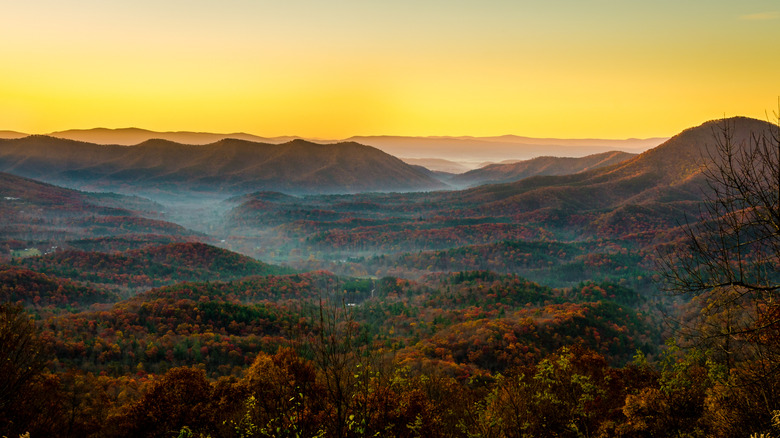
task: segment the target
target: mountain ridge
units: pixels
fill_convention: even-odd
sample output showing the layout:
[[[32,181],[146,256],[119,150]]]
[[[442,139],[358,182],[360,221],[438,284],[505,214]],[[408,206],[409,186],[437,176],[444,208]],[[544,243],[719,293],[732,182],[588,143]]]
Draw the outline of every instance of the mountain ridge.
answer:
[[[499,137],[419,137],[394,136],[355,136],[348,139],[379,148],[393,155],[408,158],[422,158],[437,157],[468,164],[472,169],[477,163],[498,162],[509,159],[518,160],[525,160],[540,156],[549,156],[580,157],[615,150],[627,152],[641,152],[662,143],[666,138],[656,138],[636,140],[564,139],[535,139],[530,137],[506,136],[503,140]]]
[[[23,133],[15,131],[5,130],[0,130],[0,139],[13,139],[20,138],[28,136],[28,134]]]
[[[46,135],[53,137],[102,144],[114,144],[128,146],[136,145],[150,139],[162,139],[184,144],[202,145],[213,143],[225,138],[232,138],[257,142],[278,143],[286,142],[301,137],[293,136],[263,137],[242,132],[229,133],[225,134],[218,133],[187,131],[156,131],[132,127],[126,128],[102,128],[74,129],[52,132]]]
[[[579,157],[612,150],[620,150],[637,153],[658,145],[666,139],[661,137],[642,139],[572,139],[538,138],[510,134],[490,137],[460,136],[417,136],[379,135],[353,136],[342,139],[307,138],[308,141],[327,144],[354,141],[377,148],[394,156],[413,158],[441,158],[459,162],[470,168],[478,167],[478,163],[503,161],[508,159],[523,160],[546,155]],[[290,135],[273,137],[266,137],[240,132],[227,134],[187,131],[155,131],[138,128],[93,128],[56,131],[46,135],[55,137],[101,144],[135,145],[149,139],[158,138],[186,144],[206,145],[228,137],[264,143],[279,144],[303,137]],[[474,154],[474,148],[478,148],[479,154]]]
[[[321,144],[299,139],[280,144],[261,143],[238,139],[222,139],[206,145],[188,145],[161,139],[151,139],[134,146],[104,145],[45,136],[30,136],[20,139],[0,140],[0,170],[72,188],[126,192],[134,187],[148,190],[206,192],[237,194],[263,190],[278,190],[297,194],[314,193],[349,193],[371,191],[408,191],[442,189],[445,185],[425,173],[378,149],[353,142]]]
[[[157,206],[150,201],[141,198],[110,194],[89,193],[61,187],[28,178],[0,172],[0,216],[3,220],[0,229],[0,241],[15,240],[45,242],[60,245],[70,240],[97,237],[109,237],[138,234],[180,237],[186,239],[194,237],[198,234],[179,225],[164,221],[155,210]]]
[[[533,176],[548,175],[561,175],[572,174],[607,166],[627,160],[636,154],[619,151],[611,151],[579,158],[569,157],[555,157],[545,156],[517,162],[492,164],[454,176],[448,181],[455,185],[473,186],[491,183],[502,183],[515,181]]]
[[[629,235],[644,242],[654,240],[653,233],[673,231],[688,215],[694,217],[707,189],[702,167],[709,148],[716,143],[720,120],[708,122],[682,132],[658,147],[617,164],[568,175],[534,176],[510,183],[484,185],[464,190],[409,194],[362,195],[351,197],[311,197],[303,199],[279,199],[260,194],[238,200],[228,219],[228,228],[238,230],[248,227],[280,227],[277,231],[287,230],[299,240],[302,235],[314,250],[346,251],[340,257],[372,255],[378,253],[437,249],[509,239],[542,239],[552,235],[576,241],[581,239],[622,238]],[[724,121],[734,125],[735,141],[747,140],[751,134],[774,126],[758,120],[737,118]]]
[[[571,208],[586,202],[597,208],[615,208],[619,203],[646,202],[673,193],[681,199],[699,199],[704,185],[702,169],[707,151],[714,146],[719,130],[723,123],[731,123],[734,135],[733,141],[737,143],[749,141],[751,135],[760,132],[768,132],[774,125],[764,121],[743,117],[713,120],[682,131],[662,144],[625,161],[605,167],[570,175],[552,176],[537,176],[510,183],[480,186],[462,192],[466,199],[478,199],[482,202],[478,210],[483,214],[549,208]]]

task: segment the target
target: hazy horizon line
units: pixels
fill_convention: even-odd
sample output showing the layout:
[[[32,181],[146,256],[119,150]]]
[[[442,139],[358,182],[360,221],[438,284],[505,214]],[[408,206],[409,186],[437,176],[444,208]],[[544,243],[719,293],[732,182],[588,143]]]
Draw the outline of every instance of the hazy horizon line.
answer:
[[[369,134],[355,134],[344,137],[335,137],[331,138],[293,134],[273,135],[264,135],[246,131],[221,132],[215,131],[191,130],[157,130],[132,126],[113,128],[102,126],[88,128],[73,128],[44,132],[29,132],[12,129],[0,129],[0,132],[18,134],[26,136],[38,135],[47,136],[56,136],[55,134],[74,132],[105,131],[139,131],[163,134],[196,134],[221,136],[244,135],[266,139],[295,138],[313,141],[341,141],[364,137],[374,138],[381,137],[389,138],[393,137],[406,138],[434,139],[497,139],[505,137],[510,138],[548,140],[607,140],[611,141],[632,140],[653,140],[670,138],[674,135],[659,135],[644,137],[576,136],[578,137],[552,136],[547,135],[541,136],[526,135],[511,133],[488,135],[482,135],[464,134],[460,135],[446,134],[431,134],[425,135],[381,133]]]

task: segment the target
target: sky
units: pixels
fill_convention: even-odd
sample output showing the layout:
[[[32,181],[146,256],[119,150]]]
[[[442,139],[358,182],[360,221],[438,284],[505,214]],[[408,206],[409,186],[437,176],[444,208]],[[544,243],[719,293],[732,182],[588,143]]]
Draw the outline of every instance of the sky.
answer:
[[[565,138],[640,138],[668,136],[717,117],[742,115],[764,119],[777,110],[780,91],[780,1],[776,0],[544,0],[392,0],[269,1],[259,0],[74,0],[0,0],[0,129],[42,133],[75,128],[134,127],[164,131],[246,132],[263,136],[295,135],[332,140],[357,135],[516,135]]]

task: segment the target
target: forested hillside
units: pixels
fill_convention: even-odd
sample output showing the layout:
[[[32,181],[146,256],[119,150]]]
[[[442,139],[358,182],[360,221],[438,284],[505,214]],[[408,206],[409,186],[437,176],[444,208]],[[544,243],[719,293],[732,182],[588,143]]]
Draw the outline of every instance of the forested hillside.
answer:
[[[348,193],[372,191],[427,190],[445,188],[444,184],[400,160],[377,149],[356,143],[320,144],[296,139],[280,145],[227,138],[205,145],[187,145],[154,138],[132,146],[102,145],[46,136],[30,136],[19,139],[0,139],[0,171],[75,188],[157,196],[212,194],[241,194],[259,190],[282,190],[294,193]]]
[[[683,132],[654,149],[615,164],[568,175],[540,176],[459,191],[306,195],[280,191],[260,191],[197,204],[160,204],[142,198],[75,191],[0,173],[0,254],[0,436],[157,437],[614,437],[731,437],[772,436],[780,430],[780,360],[777,184],[780,180],[778,126],[742,117],[707,123]]]

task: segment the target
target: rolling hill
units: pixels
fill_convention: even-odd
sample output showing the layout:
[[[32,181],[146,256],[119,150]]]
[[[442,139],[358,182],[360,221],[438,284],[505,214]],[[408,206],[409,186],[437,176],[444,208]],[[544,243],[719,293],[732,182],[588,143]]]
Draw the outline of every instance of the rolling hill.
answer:
[[[474,186],[489,183],[503,183],[516,181],[533,176],[542,175],[563,175],[572,174],[607,166],[625,161],[636,154],[618,151],[611,151],[579,158],[565,158],[547,156],[534,158],[530,160],[508,163],[491,164],[484,167],[453,176],[448,182],[457,186]]]
[[[225,235],[239,235],[244,230],[269,229],[267,234],[256,233],[259,239],[229,240],[229,244],[258,256],[278,257],[285,262],[309,253],[328,254],[335,260],[426,250],[440,250],[512,240],[554,240],[566,242],[606,239],[618,240],[609,252],[618,247],[645,250],[672,241],[678,225],[687,217],[696,217],[706,186],[702,171],[708,148],[715,145],[722,121],[713,121],[684,131],[655,148],[616,164],[570,175],[536,176],[510,183],[484,185],[466,190],[419,193],[317,197],[282,199],[256,194],[243,199],[228,217]],[[725,121],[733,126],[734,142],[746,141],[751,134],[769,129],[772,125],[762,121],[745,118],[734,118]],[[263,254],[255,254],[255,248],[274,248]]]
[[[28,306],[39,307],[46,307],[50,306],[59,307],[71,306],[73,307],[84,306],[95,303],[116,302],[120,298],[109,291],[80,284],[66,279],[50,276],[19,267],[0,265],[0,302],[19,302]]]
[[[306,139],[319,143],[329,143],[356,142],[377,148],[393,156],[417,159],[434,157],[467,164],[467,168],[475,168],[478,163],[508,160],[525,160],[538,156],[567,156],[578,157],[615,150],[638,153],[660,144],[668,138],[626,139],[578,139],[540,138],[512,135],[485,137],[461,136],[430,136],[426,137],[379,135],[369,136],[355,136],[344,139]],[[279,144],[302,138],[295,136],[263,137],[245,133],[230,133],[226,134],[188,131],[164,132],[135,128],[108,129],[104,128],[74,129],[49,133],[48,136],[98,144],[131,146],[153,139],[161,139],[185,144],[204,145],[230,138],[264,143]],[[15,133],[11,138],[17,138],[25,134]],[[430,168],[456,173],[451,170]]]
[[[584,224],[591,227],[618,221],[622,214],[639,212],[643,216],[656,215],[681,217],[682,211],[676,207],[701,200],[702,188],[701,167],[708,147],[715,144],[719,125],[724,122],[718,119],[684,131],[655,148],[617,163],[567,175],[535,176],[509,183],[491,184],[460,191],[373,196],[363,195],[349,199],[328,197],[303,200],[249,199],[234,211],[232,221],[242,221],[242,226],[257,226],[261,224],[250,219],[265,217],[270,208],[290,220],[306,221],[295,225],[299,228],[304,225],[318,233],[334,231],[329,229],[349,230],[349,223],[362,224],[361,232],[373,226],[394,224],[393,232],[403,232],[405,223],[413,229],[432,229],[452,223],[441,218],[473,219],[479,223],[495,222],[518,223],[528,220],[547,226],[577,219],[580,230]],[[751,133],[769,129],[771,125],[758,120],[739,117],[726,120],[734,126],[735,142],[745,141]],[[579,163],[582,169],[608,159],[620,159],[622,154],[592,157]],[[363,205],[359,211],[344,211],[344,205],[349,203]],[[643,204],[642,210],[627,206]],[[657,217],[647,224],[660,223]],[[664,209],[652,204],[665,204]]]
[[[163,220],[155,210],[158,205],[142,198],[110,194],[87,193],[55,186],[26,178],[0,172],[0,243],[5,242],[9,249],[27,242],[44,249],[52,245],[61,245],[71,240],[110,236],[136,236],[140,235],[167,236],[177,239],[189,239],[198,235],[180,226]]]
[[[118,253],[89,252],[69,250],[41,256],[14,260],[14,264],[40,273],[83,282],[102,284],[106,287],[146,287],[166,285],[186,281],[224,281],[254,276],[292,273],[290,269],[272,266],[233,252],[202,243],[173,243],[169,244]]]
[[[747,142],[753,133],[767,132],[773,125],[763,121],[742,117],[728,119],[711,121],[684,131],[656,147],[621,163],[572,175],[558,176],[540,176],[506,184],[488,185],[450,194],[462,203],[478,204],[477,210],[483,214],[527,212],[544,208],[563,208],[574,210],[613,208],[623,205],[655,201],[664,202],[702,199],[702,167],[707,160],[707,151],[715,145],[723,123],[729,123],[733,130],[735,144]]]
[[[442,183],[398,159],[371,147],[353,143],[326,145],[297,140],[278,145],[228,139],[205,145],[186,145],[163,140],[150,140],[134,146],[101,145],[45,136],[30,136],[22,139],[0,140],[0,170],[65,186],[82,189],[146,194],[199,192],[237,194],[263,190],[274,190],[292,193],[347,193],[371,191],[413,191],[445,188]]]
[[[733,416],[743,423],[770,424],[763,411],[768,397],[744,397],[757,386],[741,386],[743,381],[771,382],[773,361],[758,362],[746,353],[756,345],[770,352],[772,332],[755,340],[740,335],[723,356],[695,348],[676,329],[692,315],[705,316],[705,324],[736,321],[746,316],[703,295],[693,299],[659,294],[661,276],[655,269],[659,246],[674,247],[683,215],[698,212],[707,187],[703,172],[722,123],[731,125],[736,144],[775,126],[753,119],[735,118],[690,128],[649,151],[619,162],[564,175],[542,175],[458,191],[306,195],[267,191],[237,195],[222,202],[218,220],[203,228],[223,246],[268,260],[285,260],[310,272],[294,274],[225,249],[199,243],[172,243],[112,252],[61,250],[0,263],[0,301],[18,302],[36,314],[21,338],[36,361],[40,370],[9,405],[13,412],[27,410],[47,417],[43,437],[68,429],[75,436],[251,435],[253,431],[323,435],[506,436],[516,432],[530,435],[667,436],[677,432],[710,437]],[[348,181],[347,176],[316,173],[331,166],[357,173],[373,165],[360,145],[321,146],[328,154],[297,140],[273,150],[273,146],[225,139],[210,155],[198,155],[213,145],[188,146],[155,139],[136,146],[89,146],[59,139],[62,149],[31,149],[28,158],[11,162],[14,168],[49,172],[98,186],[153,187],[174,191],[211,186],[228,193],[260,169],[284,181]],[[133,243],[139,226],[176,227],[154,218],[156,205],[142,199],[69,190],[7,174],[0,174],[0,232],[12,225],[31,231],[30,242],[79,236],[87,248],[108,238],[114,248]],[[239,150],[266,147],[279,153],[252,165]],[[296,154],[312,152],[320,167],[295,164]],[[760,306],[739,294],[748,318]],[[744,436],[749,428],[735,427],[723,436]],[[29,138],[16,142],[28,146],[47,138]],[[9,361],[13,372],[29,363]],[[0,249],[12,243],[0,233]],[[352,168],[344,165],[341,154],[352,158]],[[9,321],[20,320],[14,305]]]

